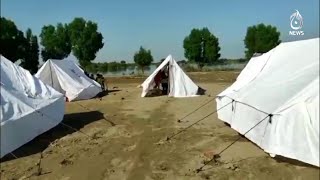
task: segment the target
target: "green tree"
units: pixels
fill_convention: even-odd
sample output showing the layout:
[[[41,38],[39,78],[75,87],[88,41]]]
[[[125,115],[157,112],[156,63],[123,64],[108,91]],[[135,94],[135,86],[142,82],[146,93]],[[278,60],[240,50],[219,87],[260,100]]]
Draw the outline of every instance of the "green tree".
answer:
[[[39,47],[38,43],[37,36],[33,35],[31,29],[29,28],[26,32],[26,40],[24,57],[22,59],[21,66],[30,71],[30,73],[34,74],[37,72],[39,63]]]
[[[244,40],[245,46],[247,50],[245,52],[246,58],[249,59],[253,56],[254,53],[263,53],[267,52],[275,47],[281,43],[280,39],[279,41],[280,36],[280,32],[278,31],[276,27],[269,25],[267,26],[263,24],[259,24],[257,25],[251,26],[247,28],[247,32]]]
[[[136,64],[134,63],[129,63],[131,64],[127,64],[127,68],[130,70],[134,70],[136,66]]]
[[[127,64],[126,61],[123,60],[121,61],[120,62],[121,69],[125,70],[127,68]]]
[[[108,71],[112,72],[116,72],[118,69],[118,63],[114,61],[115,62],[112,62],[108,63]]]
[[[106,62],[102,63],[99,65],[99,71],[102,72],[108,72],[108,63]]]
[[[41,38],[41,44],[43,47],[41,51],[41,54],[44,61],[46,61],[49,59],[63,59],[69,56],[71,52],[71,43],[69,37],[68,31],[68,27],[66,24],[58,23],[56,27],[52,25],[43,26],[40,36]]]
[[[177,62],[179,64],[177,65],[183,66],[187,64],[187,61],[185,60],[181,60]]]
[[[13,62],[18,61],[16,60],[21,59],[24,57],[26,41],[23,32],[18,29],[14,22],[3,17],[1,17],[0,20],[0,54],[7,58]]]
[[[87,66],[85,65],[89,63],[96,58],[96,54],[104,45],[103,41],[103,37],[101,33],[97,31],[99,29],[98,28],[97,24],[91,21],[87,21],[82,18],[76,18],[68,25],[69,29],[69,34],[72,46],[72,51],[79,61],[79,63],[83,66]]]
[[[220,58],[220,54],[219,52],[220,50],[218,38],[213,35],[208,29],[209,28],[205,28],[201,29],[192,29],[190,34],[185,38],[183,42],[183,46],[185,51],[185,56],[188,60],[192,62],[196,62],[201,69],[205,64],[211,64],[218,60]]]
[[[87,72],[93,73],[97,73],[99,71],[98,66],[98,64],[90,62],[86,65],[86,67],[85,68]]]
[[[147,50],[145,49],[141,46],[139,51],[134,54],[134,62],[141,68],[143,75],[144,73],[144,68],[150,65],[153,61],[153,57],[150,50]]]

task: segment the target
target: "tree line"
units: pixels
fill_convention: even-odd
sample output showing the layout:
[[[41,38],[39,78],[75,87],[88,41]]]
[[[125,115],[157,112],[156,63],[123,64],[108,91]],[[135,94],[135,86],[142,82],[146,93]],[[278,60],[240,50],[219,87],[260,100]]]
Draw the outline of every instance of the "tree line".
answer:
[[[93,62],[86,66],[86,71],[90,73],[101,73],[112,72],[125,71],[128,69],[134,71],[137,65],[136,63],[127,63],[127,62],[123,60],[121,61],[103,62],[96,62],[98,63]],[[159,62],[155,62],[157,63],[152,62],[152,63],[146,66],[145,65],[142,70],[141,68],[143,67],[140,66],[138,66],[138,70],[139,68],[142,72],[143,71],[146,69],[148,69],[148,66],[153,65],[157,66],[161,63]]]
[[[38,68],[39,60],[38,62],[39,56],[39,49],[38,40],[37,36],[34,35],[29,27],[25,33],[18,29],[14,22],[3,17],[1,17],[0,22],[0,54],[14,62],[20,59],[21,61],[21,65],[26,69],[33,73],[37,72]]]
[[[21,59],[21,66],[33,73],[37,72],[39,63],[39,54],[41,54],[42,60],[46,61],[49,59],[63,59],[67,57],[72,53],[78,59],[81,66],[85,67],[90,64],[90,62],[96,58],[96,53],[104,46],[102,34],[98,30],[98,25],[90,20],[88,21],[82,18],[75,18],[69,23],[64,23],[66,24],[59,23],[55,25],[43,25],[40,35],[40,41],[41,49],[40,49],[37,36],[33,35],[30,28],[24,33],[18,29],[14,22],[1,16],[0,28],[1,32],[0,41],[0,53],[7,58],[14,62]]]
[[[221,59],[219,40],[213,33],[211,33],[207,27],[200,29],[196,28],[192,29],[189,35],[185,37],[183,41],[184,55],[190,63],[191,62],[196,63],[201,70],[204,65],[210,65],[222,63],[226,59]],[[245,49],[245,59],[239,59],[239,62],[243,61],[248,60],[256,53],[263,53],[267,52],[281,43],[280,38],[280,33],[276,27],[270,25],[266,25],[262,23],[260,24],[251,26],[247,28],[247,32],[244,39]],[[140,46],[140,50],[134,55],[134,60],[137,64],[143,68],[153,62],[153,58],[150,50],[147,50]]]
[[[114,72],[118,71],[125,70],[128,68],[134,68],[135,64],[129,63],[125,63],[127,62],[123,60],[119,62],[115,61],[111,62],[106,62],[100,63],[102,62],[94,63],[90,63],[90,64],[86,66],[86,71],[91,72],[89,73],[108,72]]]
[[[91,63],[96,57],[96,53],[104,46],[102,34],[98,31],[98,27],[97,23],[77,17],[73,19],[70,23],[58,23],[55,25],[44,25],[39,36],[41,48],[39,46],[38,37],[32,33],[30,28],[25,32],[20,31],[13,21],[5,18],[1,16],[0,27],[1,32],[0,39],[0,53],[7,58],[14,62],[21,59],[21,66],[33,73],[37,73],[39,62],[39,54],[44,62],[50,59],[63,59],[67,57],[72,53],[78,60],[81,66],[88,71],[97,72],[115,71],[123,69],[127,67],[132,67],[133,64],[129,64],[124,61],[104,63]],[[184,55],[188,62],[197,63],[200,68],[206,65],[210,65],[221,62],[219,39],[205,27],[201,29],[195,28],[191,30],[190,34],[185,37],[183,41]],[[248,27],[246,35],[244,39],[245,49],[245,59],[250,59],[254,53],[265,53],[281,43],[280,38],[280,33],[275,26],[261,24]],[[133,55],[134,63],[139,66],[141,70],[153,63],[154,59],[150,50],[142,47]]]

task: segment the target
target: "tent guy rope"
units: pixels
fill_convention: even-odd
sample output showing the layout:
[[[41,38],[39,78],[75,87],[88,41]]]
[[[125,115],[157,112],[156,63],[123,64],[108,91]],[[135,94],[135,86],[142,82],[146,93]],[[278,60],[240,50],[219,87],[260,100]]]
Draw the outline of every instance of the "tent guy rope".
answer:
[[[40,156],[39,162],[37,163],[38,167],[37,172],[37,176],[40,176],[42,173],[41,163],[43,158],[43,151],[41,151]]]
[[[15,154],[11,152],[10,154],[16,159],[18,159],[18,158]]]
[[[200,106],[196,109],[189,113],[183,117],[178,119],[178,122],[183,122],[181,121],[188,117],[192,114],[199,110],[200,109],[214,100],[216,99],[214,98],[210,100]]]
[[[79,130],[68,125],[62,122],[58,123],[73,130],[81,133],[88,137],[92,138],[92,139],[94,138],[85,133],[80,130]],[[52,120],[52,118],[45,114],[41,112],[36,109],[34,109],[35,111],[43,116],[43,115],[47,117],[47,118]]]
[[[210,113],[204,117],[188,126],[185,128],[170,136],[166,138],[166,141],[168,141],[172,138],[176,136],[186,130],[190,128],[201,121],[212,115],[216,113],[220,110],[232,103],[231,101],[230,103],[228,103],[220,108]]]
[[[234,144],[242,138],[242,136],[239,136],[236,140],[231,143],[217,154],[216,154],[208,161],[203,164],[200,168],[196,169],[197,174],[198,173],[204,170],[202,169],[210,163],[210,162],[215,161],[219,158],[220,158],[220,155],[228,149]],[[265,120],[269,117],[269,119],[271,119],[273,115],[272,114],[268,114],[267,116],[262,119],[256,124],[243,134],[243,136],[245,135],[256,127]]]

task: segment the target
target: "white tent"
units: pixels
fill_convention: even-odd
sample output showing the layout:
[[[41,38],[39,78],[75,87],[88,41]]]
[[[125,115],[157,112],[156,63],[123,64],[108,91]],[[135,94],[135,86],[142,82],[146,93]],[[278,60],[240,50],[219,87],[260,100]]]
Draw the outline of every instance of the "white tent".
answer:
[[[1,110],[0,116],[1,128],[1,158],[5,155],[13,151],[31,140],[37,136],[43,133],[57,125],[62,121],[64,114],[64,99],[63,95],[46,85],[38,79],[33,76],[26,70],[16,65],[1,55],[1,82],[0,86]]]
[[[234,84],[218,95],[217,100],[217,109],[222,108],[218,112],[218,117],[222,120],[230,124],[232,128],[243,134],[249,131],[245,136],[272,156],[278,155],[297,160],[317,166],[319,166],[319,38],[299,41],[282,43],[268,52],[258,57],[253,57],[241,73]],[[227,103],[232,103],[224,108],[223,108]]]
[[[55,89],[63,94],[67,97],[69,101],[88,99],[95,97],[98,93],[102,91],[100,84],[86,76],[83,70],[71,60],[49,60],[40,68],[35,76],[40,79],[45,83],[51,86]]]
[[[193,82],[184,72],[170,54],[159,66],[141,85],[143,89],[142,92],[141,97],[145,97],[147,93],[151,90],[152,90],[155,85],[155,83],[154,79],[157,74],[159,71],[164,69],[166,65],[169,65],[169,89],[169,94],[167,95],[174,97],[189,97],[196,96],[202,94],[201,90],[202,91],[205,91]]]

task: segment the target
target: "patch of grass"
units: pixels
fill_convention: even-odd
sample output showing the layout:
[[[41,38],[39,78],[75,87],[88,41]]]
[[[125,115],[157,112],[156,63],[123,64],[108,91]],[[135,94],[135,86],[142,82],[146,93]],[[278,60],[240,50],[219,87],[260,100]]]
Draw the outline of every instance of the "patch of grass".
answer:
[[[211,70],[216,71],[229,71],[242,70],[246,65],[246,63],[233,63],[229,64],[221,65],[211,66],[210,68]]]
[[[199,68],[193,65],[188,64],[183,67],[184,71],[189,72],[198,72],[201,70]]]

